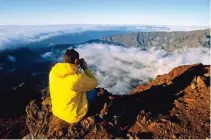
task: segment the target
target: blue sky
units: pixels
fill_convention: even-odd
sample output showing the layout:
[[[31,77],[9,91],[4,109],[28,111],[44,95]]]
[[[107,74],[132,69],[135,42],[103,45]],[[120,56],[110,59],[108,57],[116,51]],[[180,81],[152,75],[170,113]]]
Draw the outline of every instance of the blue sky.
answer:
[[[183,25],[188,26],[192,25],[197,26],[209,26],[210,22],[210,0],[0,0],[0,25],[31,25],[66,24],[104,24],[127,25]]]

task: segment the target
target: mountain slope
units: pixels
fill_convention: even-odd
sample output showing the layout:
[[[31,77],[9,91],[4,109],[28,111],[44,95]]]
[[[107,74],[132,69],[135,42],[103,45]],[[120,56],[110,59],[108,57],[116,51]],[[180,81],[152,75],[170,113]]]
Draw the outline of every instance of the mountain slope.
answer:
[[[210,47],[210,28],[205,30],[189,31],[185,32],[181,31],[175,32],[145,32],[131,33],[104,37],[100,40],[111,42],[116,44],[120,44],[126,47],[139,47],[143,48],[152,47],[157,47],[162,48],[168,50],[174,50],[178,48],[189,47],[200,47],[198,46]]]
[[[39,93],[35,93],[45,84],[48,83],[46,79],[48,78],[48,73],[51,66],[51,62],[46,61],[39,55],[28,48],[17,48],[19,49],[1,51],[0,54],[0,68],[1,66],[0,73],[0,108],[1,112],[0,113],[1,117],[10,116],[17,116],[24,113],[24,109],[26,105],[29,101],[30,100],[35,97],[40,97]]]

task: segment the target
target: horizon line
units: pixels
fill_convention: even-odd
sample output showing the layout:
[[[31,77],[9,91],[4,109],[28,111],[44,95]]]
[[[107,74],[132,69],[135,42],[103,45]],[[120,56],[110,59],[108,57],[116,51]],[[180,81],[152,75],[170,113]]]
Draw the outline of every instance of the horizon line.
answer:
[[[177,27],[175,26],[182,27],[206,27],[210,28],[210,25],[162,25],[146,24],[73,24],[69,23],[71,24],[0,24],[0,26],[53,26],[58,25],[56,26],[73,25],[94,25],[101,26],[99,25],[104,26],[152,26],[163,27],[167,27],[169,26],[174,27],[172,26]]]

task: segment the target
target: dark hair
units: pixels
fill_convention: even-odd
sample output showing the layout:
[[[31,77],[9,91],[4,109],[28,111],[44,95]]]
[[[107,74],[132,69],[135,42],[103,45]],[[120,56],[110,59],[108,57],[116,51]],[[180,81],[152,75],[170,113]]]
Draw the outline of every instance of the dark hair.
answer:
[[[70,63],[74,64],[75,60],[75,59],[79,59],[79,53],[73,49],[69,50],[70,49],[67,49],[64,56],[64,62],[66,63]]]

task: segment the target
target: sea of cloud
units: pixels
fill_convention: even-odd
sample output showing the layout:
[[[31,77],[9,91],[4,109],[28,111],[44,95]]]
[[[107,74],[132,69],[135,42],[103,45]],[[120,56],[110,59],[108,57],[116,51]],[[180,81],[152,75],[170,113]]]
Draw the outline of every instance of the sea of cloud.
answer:
[[[4,25],[0,26],[0,51],[7,48],[17,47],[16,45],[29,43],[36,42],[47,39],[52,37],[61,35],[69,33],[79,33],[81,32],[93,30],[94,31],[106,30],[110,30],[113,28],[109,27],[94,26],[76,25],[53,25],[33,26],[17,26]]]
[[[99,82],[99,86],[107,89],[111,92],[115,94],[128,94],[132,89],[138,85],[146,83],[156,77],[157,75],[166,73],[175,67],[180,65],[200,63],[206,64],[210,64],[210,49],[201,47],[199,48],[188,48],[177,50],[173,52],[168,52],[164,50],[158,50],[154,48],[150,48],[149,50],[141,50],[138,48],[126,48],[119,46],[113,45],[92,43],[92,44],[79,45],[76,50],[78,51],[81,57],[85,58],[89,66],[94,72]],[[62,61],[62,56],[65,50],[59,52],[48,52],[43,55],[43,57],[57,61]]]
[[[197,63],[210,64],[210,49],[206,48],[195,48],[189,49],[177,50],[173,52],[167,52],[163,50],[158,50],[154,48],[150,48],[149,50],[141,50],[138,48],[126,48],[119,46],[104,44],[99,44],[93,43],[91,44],[79,45],[76,50],[80,53],[81,57],[86,59],[90,67],[94,72],[99,82],[99,86],[103,87],[107,89],[111,92],[115,94],[126,94],[130,92],[135,86],[146,83],[156,77],[157,75],[169,72],[173,68],[180,65]],[[122,26],[88,25],[47,25],[45,26],[0,26],[0,51],[4,49],[14,47],[18,44],[23,44],[32,42],[36,42],[47,39],[52,37],[66,34],[71,33],[79,33],[87,31],[103,31],[122,30],[130,32],[141,31],[177,31],[181,30],[186,31],[188,30],[203,29],[207,27],[171,27],[165,26],[161,27],[155,26],[141,26],[137,25],[131,26]],[[55,61],[62,61],[62,56],[65,50],[61,51],[60,50],[44,53],[42,57]],[[13,61],[14,59],[10,57],[9,59]]]
[[[0,51],[4,49],[9,48],[11,49],[19,46],[24,44],[36,42],[51,38],[52,37],[63,35],[70,33],[79,33],[87,31],[114,31],[112,30],[119,31],[126,31],[130,32],[145,31],[173,31],[177,30],[177,31],[181,30],[183,31],[200,29],[204,29],[207,27],[183,26],[151,26],[145,25],[147,26],[133,25],[124,25],[126,26],[120,25],[122,26],[114,25],[50,25],[30,26],[18,26],[0,25]]]

